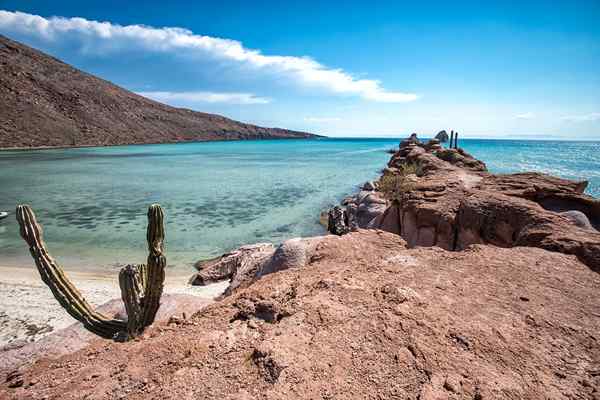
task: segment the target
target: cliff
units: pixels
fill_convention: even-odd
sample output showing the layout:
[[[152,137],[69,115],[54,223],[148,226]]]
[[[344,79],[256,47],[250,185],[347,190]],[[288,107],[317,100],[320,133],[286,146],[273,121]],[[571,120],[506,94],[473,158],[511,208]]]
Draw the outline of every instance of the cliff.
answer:
[[[406,140],[393,156],[379,181],[369,185],[372,190],[365,190],[347,199],[336,210],[332,231],[340,235],[357,227],[380,229],[401,235],[410,247],[421,246],[436,246],[453,251],[462,251],[474,244],[488,244],[501,247],[529,246],[575,255],[593,270],[600,271],[600,200],[584,194],[587,182],[574,182],[538,173],[525,173],[498,175],[489,173],[484,163],[474,158],[462,149],[443,149],[437,140],[424,143]]]
[[[150,100],[72,67],[50,56],[0,35],[0,148],[26,147],[89,146],[217,140],[286,138],[308,138],[316,135],[277,128],[265,128],[232,120],[221,116],[172,107]]]

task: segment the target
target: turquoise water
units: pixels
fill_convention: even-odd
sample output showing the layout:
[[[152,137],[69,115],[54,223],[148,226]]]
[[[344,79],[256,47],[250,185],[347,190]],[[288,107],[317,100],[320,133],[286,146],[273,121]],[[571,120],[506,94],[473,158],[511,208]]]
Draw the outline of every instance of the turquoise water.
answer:
[[[167,253],[169,265],[175,267],[189,266],[199,259],[215,256],[242,244],[262,241],[277,242],[293,237],[320,234],[325,231],[318,221],[320,211],[357,189],[358,184],[376,177],[389,158],[385,150],[398,145],[398,139],[325,139],[321,140],[218,142],[70,149],[20,152],[0,151],[0,210],[10,211],[12,215],[0,222],[0,265],[31,265],[25,244],[19,237],[14,215],[15,204],[30,203],[44,227],[46,239],[52,253],[64,266],[72,268],[114,268],[123,264],[143,262],[145,257],[146,207],[155,201],[163,205],[167,218]],[[486,162],[492,172],[535,170],[570,178],[591,180],[588,193],[600,197],[600,142],[573,142],[461,140],[461,146]]]

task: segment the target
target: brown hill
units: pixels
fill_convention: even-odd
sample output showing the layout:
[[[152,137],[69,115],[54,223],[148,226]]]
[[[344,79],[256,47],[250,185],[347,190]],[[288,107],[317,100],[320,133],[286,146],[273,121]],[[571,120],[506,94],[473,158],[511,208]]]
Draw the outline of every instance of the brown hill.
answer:
[[[306,138],[315,136],[308,133],[276,128],[266,128],[239,122],[217,115],[171,107],[140,96],[99,78],[76,69],[48,55],[0,35],[0,148],[23,147],[110,145],[192,141],[285,138]]]

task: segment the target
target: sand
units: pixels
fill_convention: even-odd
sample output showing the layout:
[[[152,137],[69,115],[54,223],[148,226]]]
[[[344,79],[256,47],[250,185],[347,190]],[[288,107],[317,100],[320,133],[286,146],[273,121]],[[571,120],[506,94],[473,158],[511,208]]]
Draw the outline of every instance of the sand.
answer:
[[[76,322],[58,303],[47,286],[42,282],[36,269],[30,268],[0,267],[0,334],[0,347],[8,344],[20,342],[34,342],[51,333],[69,326]],[[107,273],[72,271],[66,273],[90,303],[97,306],[105,303],[110,300],[121,298],[117,279],[117,271]],[[169,271],[165,283],[165,294],[184,294],[193,295],[207,299],[212,299],[222,293],[229,283],[224,282],[202,287],[189,285],[188,280],[191,275],[191,271]]]

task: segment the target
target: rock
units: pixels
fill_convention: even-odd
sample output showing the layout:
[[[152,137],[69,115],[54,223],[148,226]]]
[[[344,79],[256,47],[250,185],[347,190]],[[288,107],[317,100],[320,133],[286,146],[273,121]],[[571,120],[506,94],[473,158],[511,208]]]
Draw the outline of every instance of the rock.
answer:
[[[423,147],[428,151],[431,152],[435,152],[443,150],[443,148],[440,144],[440,141],[436,139],[432,139],[426,143]]]
[[[292,268],[299,268],[304,267],[307,263],[319,242],[322,240],[322,237],[312,237],[310,238],[296,238],[285,241],[278,247],[268,261],[263,264],[256,274],[256,278],[260,278],[265,275]]]
[[[275,248],[270,244],[260,244],[248,246],[243,246],[219,258],[226,259],[235,257],[235,267],[230,277],[230,283],[223,293],[224,297],[230,296],[240,290],[249,286],[254,282],[269,274],[288,269],[295,269],[304,267],[309,263],[319,243],[322,241],[323,237],[318,236],[307,238],[296,238],[287,240]]]
[[[587,230],[594,230],[594,228],[591,224],[587,216],[583,212],[575,210],[571,210],[563,212],[559,214],[570,220],[574,225]]]
[[[381,216],[371,222],[371,228],[381,229],[388,232],[394,233],[399,235],[401,231],[400,225],[400,211],[398,207],[394,205],[388,207]]]
[[[405,164],[418,164],[422,172],[421,176],[413,176],[410,190],[400,204],[381,207],[377,202],[373,203],[368,193],[376,194],[380,192],[361,192],[355,196],[357,206],[354,214],[359,227],[398,233],[406,240],[409,246],[437,246],[450,250],[463,250],[476,243],[491,244],[502,247],[525,246],[539,247],[568,254],[573,254],[592,269],[600,271],[600,201],[582,193],[588,182],[575,182],[538,173],[524,173],[504,175],[495,175],[488,173],[485,164],[461,149],[436,149],[436,141],[422,144],[407,140],[404,146],[391,157],[385,174],[399,174]]]
[[[258,348],[253,351],[251,356],[252,360],[259,369],[261,374],[266,381],[271,384],[276,383],[284,369],[287,368],[287,364],[283,360],[279,359],[273,354],[275,352],[271,349]]]
[[[477,171],[486,171],[487,169],[486,165],[481,161],[476,159],[465,151],[461,149],[442,149],[436,152],[437,157],[461,168],[466,169]]]
[[[442,130],[435,135],[435,139],[436,139],[441,143],[443,143],[448,142],[449,138],[449,137],[448,133],[444,130]]]
[[[384,213],[387,208],[386,203],[374,202],[368,202],[366,201],[359,204],[356,213],[355,219],[359,227],[368,227],[373,220]]]
[[[350,232],[350,229],[348,225],[348,220],[346,212],[341,206],[336,206],[330,210],[328,216],[328,225],[327,229],[329,232],[340,236]]]
[[[372,191],[376,190],[376,186],[375,185],[372,181],[368,181],[364,183],[362,187],[362,190],[368,191]]]
[[[420,142],[417,136],[417,133],[412,133],[409,137],[409,138],[403,140],[400,144],[400,151],[404,148],[408,148],[419,145],[421,143]]]
[[[15,370],[10,372],[6,375],[5,383],[6,382],[8,387],[11,388],[15,388],[23,386],[24,382],[23,376],[22,372],[18,371],[19,370]]]
[[[239,265],[232,277],[229,285],[223,295],[228,296],[236,290],[247,286],[254,280],[256,276],[262,269],[266,263],[268,263],[276,251],[272,244],[260,244],[260,250],[249,253],[239,260]]]
[[[242,265],[248,266],[250,264],[254,265],[266,256],[272,254],[275,250],[273,245],[269,243],[261,243],[257,244],[243,246],[233,251],[211,260],[197,262],[195,266],[199,271],[190,280],[190,284],[203,286],[212,283],[232,278],[233,276]]]

